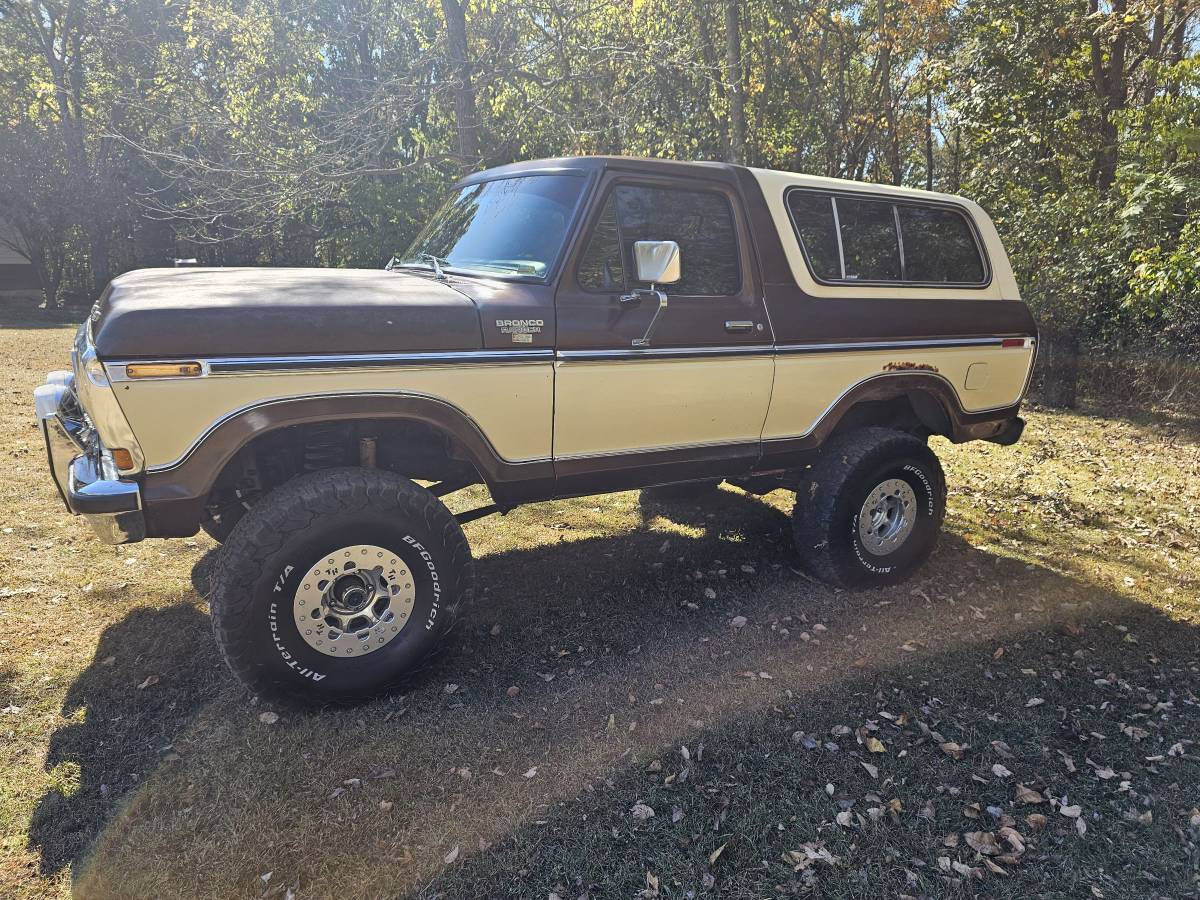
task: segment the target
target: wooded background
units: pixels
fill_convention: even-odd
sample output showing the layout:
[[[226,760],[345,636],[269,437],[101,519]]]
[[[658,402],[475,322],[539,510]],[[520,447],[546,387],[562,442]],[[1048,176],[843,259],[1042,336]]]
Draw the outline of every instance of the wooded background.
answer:
[[[598,153],[728,160],[767,167],[968,194],[990,211],[1009,249],[1022,291],[1040,319],[1047,361],[1065,360],[1056,401],[1074,403],[1074,357],[1080,347],[1186,359],[1200,347],[1200,87],[1197,0],[873,0],[869,2],[671,2],[667,0],[55,0],[0,0],[0,212],[35,267],[49,306],[88,304],[118,272],[192,256],[208,264],[379,266],[405,245],[461,172],[529,157]]]

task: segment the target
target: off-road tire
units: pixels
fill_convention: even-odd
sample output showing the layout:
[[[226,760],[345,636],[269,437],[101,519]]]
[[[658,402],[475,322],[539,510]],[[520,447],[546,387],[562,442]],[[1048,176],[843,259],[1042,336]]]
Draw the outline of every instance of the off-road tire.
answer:
[[[719,489],[721,483],[720,479],[703,480],[661,485],[644,488],[642,493],[647,499],[658,502],[670,502],[691,501],[700,502],[715,496]]]
[[[361,701],[395,688],[427,659],[452,627],[459,604],[471,597],[474,573],[470,550],[459,523],[434,495],[405,478],[381,470],[353,468],[324,470],[298,477],[273,491],[250,509],[229,535],[214,571],[210,601],[214,632],[222,657],[239,680],[263,698],[303,705],[345,704]],[[293,605],[306,572],[336,551],[354,545],[369,545],[389,551],[411,571],[413,606],[401,629],[387,644],[354,658],[325,655],[301,636]]]
[[[937,457],[922,440],[906,433],[873,426],[832,438],[798,490],[793,516],[793,536],[805,570],[831,585],[849,588],[883,587],[905,581],[924,563],[935,548],[945,514],[945,478]],[[876,487],[893,479],[907,483],[915,500],[911,530],[897,547],[879,556],[868,549],[860,535],[859,519],[865,503]]]

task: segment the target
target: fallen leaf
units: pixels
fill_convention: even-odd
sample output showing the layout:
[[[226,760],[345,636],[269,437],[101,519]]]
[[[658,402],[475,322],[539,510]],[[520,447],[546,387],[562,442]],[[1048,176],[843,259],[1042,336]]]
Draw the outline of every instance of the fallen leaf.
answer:
[[[278,714],[272,711],[265,711],[258,716],[261,723],[268,725],[272,725],[277,723],[279,719]]]
[[[460,845],[455,845],[454,848],[447,853],[444,858],[444,862],[447,866],[453,864],[457,859],[460,853]]]
[[[1001,852],[1001,848],[995,836],[989,832],[976,831],[964,833],[964,838],[970,847],[983,855],[996,855]]]
[[[1033,831],[1040,831],[1045,828],[1047,821],[1046,816],[1039,813],[1031,813],[1024,818],[1026,822]]]
[[[1024,853],[1025,845],[1024,839],[1021,834],[1011,827],[1007,826],[1001,826],[998,830],[1000,837],[1018,854]]]
[[[867,738],[865,744],[868,750],[873,753],[886,753],[886,748],[883,742],[877,738],[872,736]]]
[[[965,877],[983,879],[983,870],[979,868],[969,866],[957,861],[952,861],[951,866],[955,872]]]
[[[848,810],[837,813],[836,820],[837,824],[843,827],[850,827],[853,823],[853,814]]]
[[[1069,818],[1078,819],[1083,811],[1080,805],[1068,805],[1066,806],[1061,806],[1059,809],[1060,814]]]
[[[860,763],[872,778],[878,778],[878,768],[871,764],[864,762],[860,761]]]
[[[1025,704],[1025,708],[1030,708],[1039,706],[1044,704],[1045,700],[1040,697],[1031,697]]]
[[[747,623],[746,617],[739,615],[730,620],[730,624],[733,628],[738,629],[745,627]]]
[[[147,676],[145,680],[137,686],[137,690],[144,690],[149,687],[158,684],[161,678],[156,674],[152,674]]]
[[[1001,740],[993,740],[990,745],[996,753],[1005,759],[1012,759],[1013,755],[1011,748],[1007,743]]]
[[[708,858],[708,863],[710,866],[714,864],[721,855],[729,843],[725,842],[710,854]]]
[[[529,779],[535,777],[538,773],[538,766],[532,767],[523,774],[523,778]]]
[[[940,749],[947,755],[956,760],[962,760],[964,753],[964,748],[956,742],[950,741],[940,743]]]
[[[1018,784],[1016,788],[1016,801],[1020,803],[1029,805],[1047,802],[1045,798],[1041,793],[1022,784]]]
[[[1008,768],[1001,764],[997,763],[992,766],[992,771],[995,776],[999,778],[1007,778],[1012,776],[1014,774]]]
[[[631,815],[636,819],[640,821],[644,821],[655,816],[655,812],[650,806],[639,800],[631,809]]]

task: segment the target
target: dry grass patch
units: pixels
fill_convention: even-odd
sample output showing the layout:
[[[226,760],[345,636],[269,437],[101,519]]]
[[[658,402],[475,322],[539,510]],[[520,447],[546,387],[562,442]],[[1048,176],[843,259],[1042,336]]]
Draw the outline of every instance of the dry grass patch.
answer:
[[[9,462],[0,512],[0,833],[0,896],[324,896],[567,897],[808,894],[855,896],[988,892],[995,896],[1184,896],[1197,890],[1197,667],[1200,451],[1194,434],[1153,421],[1033,412],[1025,441],[1013,448],[938,445],[952,488],[946,540],[919,579],[897,591],[845,595],[794,573],[783,492],[759,499],[728,489],[709,505],[643,503],[636,493],[542,504],[468,525],[482,588],[448,648],[405,694],[350,710],[267,718],[219,666],[202,600],[214,545],[206,538],[106,549],[64,514],[47,478],[28,395],[45,370],[62,366],[69,328],[0,328],[1,451]],[[1023,853],[999,836],[1001,854],[975,850],[1009,826],[1023,839]],[[1037,790],[1046,803],[1019,804],[1017,784]],[[1025,819],[1035,809],[1048,820],[1039,831]]]

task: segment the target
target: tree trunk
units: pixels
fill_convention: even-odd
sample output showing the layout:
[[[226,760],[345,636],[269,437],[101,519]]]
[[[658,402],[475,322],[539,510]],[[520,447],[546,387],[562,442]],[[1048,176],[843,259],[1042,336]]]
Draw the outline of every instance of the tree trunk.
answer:
[[[1127,105],[1127,88],[1125,74],[1126,28],[1127,0],[1112,0],[1110,20],[1116,23],[1117,30],[1105,59],[1098,28],[1094,28],[1090,41],[1093,84],[1100,112],[1098,134],[1100,143],[1095,150],[1093,168],[1094,183],[1101,193],[1107,193],[1115,181],[1118,162],[1118,133],[1115,118]],[[1099,9],[1098,0],[1089,0],[1089,11],[1094,21]]]
[[[1077,391],[1079,376],[1079,360],[1080,350],[1077,336],[1069,330],[1052,326],[1040,328],[1038,358],[1038,378],[1040,399],[1045,405],[1073,410],[1077,404]]]
[[[886,0],[878,0],[878,31],[881,44],[880,55],[880,79],[879,96],[884,111],[887,130],[885,145],[891,180],[894,185],[900,185],[902,181],[902,167],[900,151],[900,141],[897,126],[891,76],[891,48],[886,19]]]
[[[479,160],[479,148],[472,66],[468,47],[465,11],[467,0],[440,0],[446,24],[448,52],[454,75],[454,93],[458,154],[463,165],[472,166]]]
[[[746,127],[745,104],[741,58],[741,34],[739,12],[740,3],[735,0],[726,0],[724,7],[726,30],[726,79],[730,93],[730,143],[728,161],[737,164],[745,164]]]
[[[933,98],[932,89],[927,85],[926,94],[926,117],[925,140],[926,174],[926,190],[932,191],[934,187],[934,149],[933,126]]]

